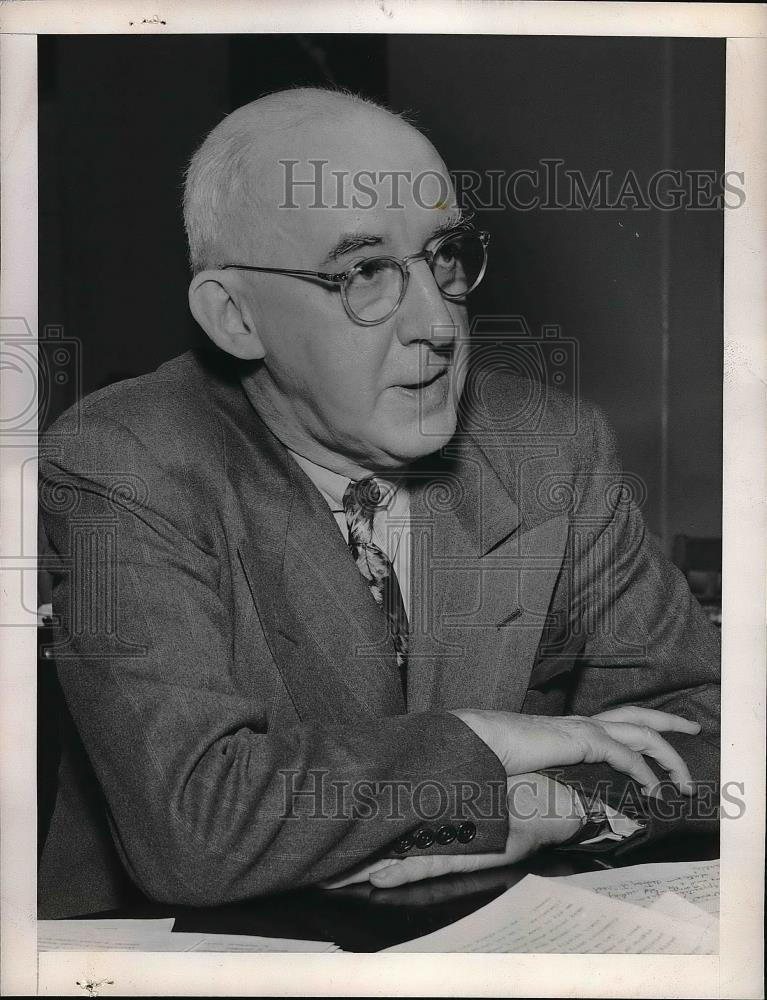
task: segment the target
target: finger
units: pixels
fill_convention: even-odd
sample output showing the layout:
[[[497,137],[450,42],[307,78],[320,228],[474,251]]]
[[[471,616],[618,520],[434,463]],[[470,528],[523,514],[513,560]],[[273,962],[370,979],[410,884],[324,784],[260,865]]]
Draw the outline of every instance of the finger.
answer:
[[[371,874],[391,865],[398,863],[396,858],[386,858],[374,863],[362,867],[346,873],[342,876],[328,879],[318,883],[319,887],[325,889],[335,889],[344,887],[350,885],[369,881]]]
[[[351,885],[369,881],[369,873],[365,872],[363,873],[357,873],[349,877],[333,880],[328,880],[318,883],[319,888],[328,890],[332,890],[346,887]]]
[[[694,793],[690,772],[683,759],[675,749],[652,728],[644,726],[636,726],[624,723],[606,723],[605,728],[612,736],[637,751],[658,761],[683,794],[690,795]]]
[[[380,888],[389,888],[446,874],[457,869],[449,866],[449,862],[455,862],[457,858],[436,857],[427,857],[410,858],[397,862],[393,865],[371,874],[370,880],[373,885]]]
[[[430,857],[416,857],[397,861],[389,868],[373,873],[370,880],[373,885],[381,888],[397,886],[449,874],[463,874],[511,863],[508,854],[486,853],[468,855],[438,855]]]
[[[613,738],[605,731],[603,739],[596,742],[595,749],[598,754],[597,760],[603,760],[616,770],[626,774],[639,783],[646,795],[661,798],[658,779],[641,754],[620,741]]]
[[[701,729],[700,723],[672,713],[636,706],[621,706],[592,716],[592,718],[600,721],[623,722],[639,725],[648,726],[659,732],[681,732],[695,735],[699,733]]]

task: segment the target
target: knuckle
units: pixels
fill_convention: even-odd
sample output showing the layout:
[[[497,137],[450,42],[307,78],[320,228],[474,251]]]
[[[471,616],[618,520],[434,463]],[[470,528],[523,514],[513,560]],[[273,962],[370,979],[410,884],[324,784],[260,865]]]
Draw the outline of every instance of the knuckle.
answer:
[[[631,750],[630,753],[630,758],[633,769],[636,774],[646,775],[650,773],[650,769],[641,753]]]

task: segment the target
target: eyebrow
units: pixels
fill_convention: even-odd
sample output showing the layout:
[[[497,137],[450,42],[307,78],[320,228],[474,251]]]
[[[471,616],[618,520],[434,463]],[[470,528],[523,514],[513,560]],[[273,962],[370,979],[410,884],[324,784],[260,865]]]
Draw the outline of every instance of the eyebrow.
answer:
[[[428,238],[427,242],[437,236],[450,231],[467,226],[475,214],[458,208],[451,211],[450,215],[441,224],[437,226],[432,235]]]
[[[363,246],[379,246],[384,243],[385,237],[379,234],[348,231],[341,235],[336,243],[326,256],[323,263],[335,261],[341,257]],[[449,217],[439,224],[426,239],[425,244],[437,237],[467,225],[472,215],[461,210],[454,210]]]
[[[383,237],[379,235],[361,233],[359,232],[347,232],[342,235],[332,249],[325,258],[325,262],[335,261],[340,257],[362,246],[375,246],[383,244]]]

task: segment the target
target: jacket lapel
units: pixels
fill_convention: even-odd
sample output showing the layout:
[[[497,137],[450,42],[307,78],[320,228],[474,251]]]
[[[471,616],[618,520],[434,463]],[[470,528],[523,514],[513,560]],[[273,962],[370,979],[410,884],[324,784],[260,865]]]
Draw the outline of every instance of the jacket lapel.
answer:
[[[362,710],[385,715],[402,714],[405,708],[393,646],[387,638],[385,617],[371,595],[368,585],[355,565],[342,535],[325,500],[294,462],[290,472],[294,490],[286,540],[284,568],[286,594],[311,644],[320,652],[334,679],[346,688],[348,695]]]
[[[459,447],[451,446],[441,470],[432,469],[412,492],[411,523],[414,533],[412,568],[413,607],[422,611],[411,625],[411,647],[408,672],[408,711],[468,707],[518,711],[524,699],[556,578],[560,571],[567,538],[567,517],[556,517],[531,527],[525,526],[516,503],[483,452],[469,442]]]
[[[240,563],[272,654],[300,718],[346,719],[361,715],[395,715],[406,711],[393,648],[386,638],[386,621],[355,565],[325,499],[249,406],[249,416],[239,415],[237,441],[229,447],[228,463],[235,493],[241,500],[245,529],[237,544]]]

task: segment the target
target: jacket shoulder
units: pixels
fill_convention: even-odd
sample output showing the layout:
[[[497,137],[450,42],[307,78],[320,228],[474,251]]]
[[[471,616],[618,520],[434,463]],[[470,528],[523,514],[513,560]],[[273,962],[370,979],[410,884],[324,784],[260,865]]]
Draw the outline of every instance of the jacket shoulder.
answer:
[[[119,441],[128,437],[137,440],[164,464],[174,464],[182,455],[187,462],[192,455],[209,460],[221,457],[221,395],[220,377],[206,367],[204,360],[191,350],[166,362],[150,373],[109,385],[89,394],[58,417],[42,436],[41,443],[61,451],[85,451],[92,453],[114,448]],[[240,385],[234,379],[222,388],[224,397],[242,395]]]

